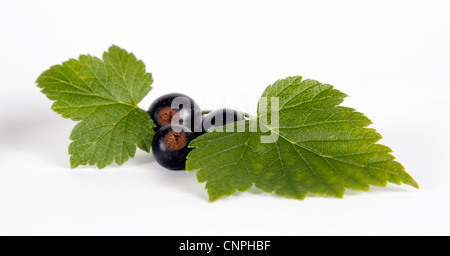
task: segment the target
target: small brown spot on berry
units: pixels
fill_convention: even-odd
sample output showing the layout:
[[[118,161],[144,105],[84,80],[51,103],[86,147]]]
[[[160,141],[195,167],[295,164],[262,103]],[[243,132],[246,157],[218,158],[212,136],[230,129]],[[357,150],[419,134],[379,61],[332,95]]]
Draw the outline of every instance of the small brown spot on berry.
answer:
[[[188,142],[188,140],[187,136],[183,131],[177,132],[176,132],[172,130],[165,135],[164,140],[165,143],[168,149],[172,151],[176,151],[180,150],[186,146]]]
[[[172,124],[172,120],[177,121],[179,121],[174,119],[174,118],[177,118],[176,115],[178,112],[178,110],[177,109],[173,109],[169,106],[167,106],[160,110],[159,114],[158,115],[158,119],[159,125],[163,126],[167,125]]]

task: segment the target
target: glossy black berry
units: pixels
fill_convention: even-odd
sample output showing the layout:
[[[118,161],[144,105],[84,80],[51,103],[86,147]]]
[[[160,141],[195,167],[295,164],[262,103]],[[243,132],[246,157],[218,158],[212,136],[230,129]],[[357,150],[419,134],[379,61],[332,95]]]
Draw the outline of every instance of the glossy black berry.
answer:
[[[160,97],[153,102],[148,111],[149,114],[157,126],[156,130],[166,125],[173,124],[177,124],[182,125],[188,128],[192,131],[197,132],[202,132],[202,112],[200,108],[195,101],[191,98],[183,94],[177,93],[172,93]]]
[[[154,137],[153,141],[152,148],[153,155],[156,161],[162,166],[168,169],[175,170],[181,170],[185,169],[186,158],[188,154],[192,149],[188,148],[189,143],[196,137],[194,133],[185,126],[177,125],[166,125],[159,129],[159,130]]]
[[[245,120],[245,116],[242,113],[232,109],[222,108],[224,109],[219,109],[212,112],[207,115],[203,121],[203,127],[206,132],[210,129],[226,125],[235,122]]]

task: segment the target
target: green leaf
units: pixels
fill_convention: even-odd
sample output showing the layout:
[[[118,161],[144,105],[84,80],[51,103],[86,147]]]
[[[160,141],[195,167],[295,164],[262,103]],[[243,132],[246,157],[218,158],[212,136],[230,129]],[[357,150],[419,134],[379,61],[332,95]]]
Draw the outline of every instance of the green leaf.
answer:
[[[105,52],[102,59],[87,55],[80,56],[78,60],[72,59],[60,65],[54,66],[45,72],[38,78],[37,83],[47,97],[55,102],[51,108],[64,117],[78,122],[71,135],[72,142],[69,148],[72,168],[82,165],[96,165],[101,169],[115,162],[120,165],[135,156],[136,146],[145,151],[149,152],[154,132],[152,128],[155,126],[146,112],[136,106],[150,91],[153,80],[151,74],[145,72],[145,65],[132,54],[116,46],[111,46],[109,51]]]
[[[202,136],[192,142],[190,146],[195,148],[188,156],[187,171],[198,170],[197,177],[200,182],[205,182],[211,201],[233,194],[237,191],[244,192],[254,185],[263,191],[301,200],[309,194],[342,198],[346,189],[369,191],[370,185],[386,186],[388,182],[399,184],[403,183],[418,188],[417,184],[400,163],[396,162],[391,154],[391,149],[377,143],[382,137],[373,129],[366,127],[373,123],[362,114],[350,108],[339,106],[347,96],[329,85],[310,80],[304,80],[300,77],[292,77],[278,81],[266,89],[262,97],[277,97],[280,105],[272,107],[271,100],[268,98],[268,108],[258,107],[258,118],[229,125],[224,129],[237,128],[245,124],[245,132],[218,132],[219,128]],[[272,116],[279,116],[279,127],[270,122]],[[262,135],[272,139],[273,143],[262,143]],[[258,127],[257,132],[249,132],[255,130],[251,127]]]

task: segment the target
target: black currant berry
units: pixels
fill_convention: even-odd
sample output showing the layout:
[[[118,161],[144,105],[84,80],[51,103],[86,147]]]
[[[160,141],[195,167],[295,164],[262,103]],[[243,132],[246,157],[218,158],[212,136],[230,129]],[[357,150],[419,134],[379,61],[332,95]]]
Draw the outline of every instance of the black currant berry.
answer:
[[[156,161],[162,166],[168,169],[175,170],[181,170],[185,169],[186,158],[188,154],[192,149],[188,148],[189,143],[196,137],[194,133],[185,126],[177,125],[166,125],[161,128],[156,134],[153,139],[152,149],[153,155]]]
[[[204,131],[208,131],[210,129],[226,125],[235,122],[245,120],[245,116],[242,113],[232,109],[222,108],[224,109],[219,109],[212,112],[207,115],[203,121],[203,125]]]
[[[202,132],[202,112],[200,108],[193,99],[185,95],[177,93],[172,93],[160,97],[153,102],[148,111],[149,114],[157,126],[156,130],[166,125],[173,124],[177,124],[182,125],[188,128],[192,131],[197,132]]]

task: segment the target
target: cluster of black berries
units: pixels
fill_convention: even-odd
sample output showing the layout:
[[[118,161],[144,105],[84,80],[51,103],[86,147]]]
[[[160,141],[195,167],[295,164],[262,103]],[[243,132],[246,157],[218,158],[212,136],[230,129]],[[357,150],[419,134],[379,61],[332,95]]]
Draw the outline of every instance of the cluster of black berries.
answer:
[[[157,126],[155,129],[156,133],[153,140],[152,149],[153,155],[156,161],[163,167],[174,170],[181,170],[185,169],[186,158],[191,149],[188,146],[191,141],[202,134],[213,128],[218,127],[245,119],[244,114],[232,109],[220,109],[210,112],[204,117],[201,109],[193,99],[185,95],[177,93],[171,93],[163,96],[155,100],[147,111]]]

